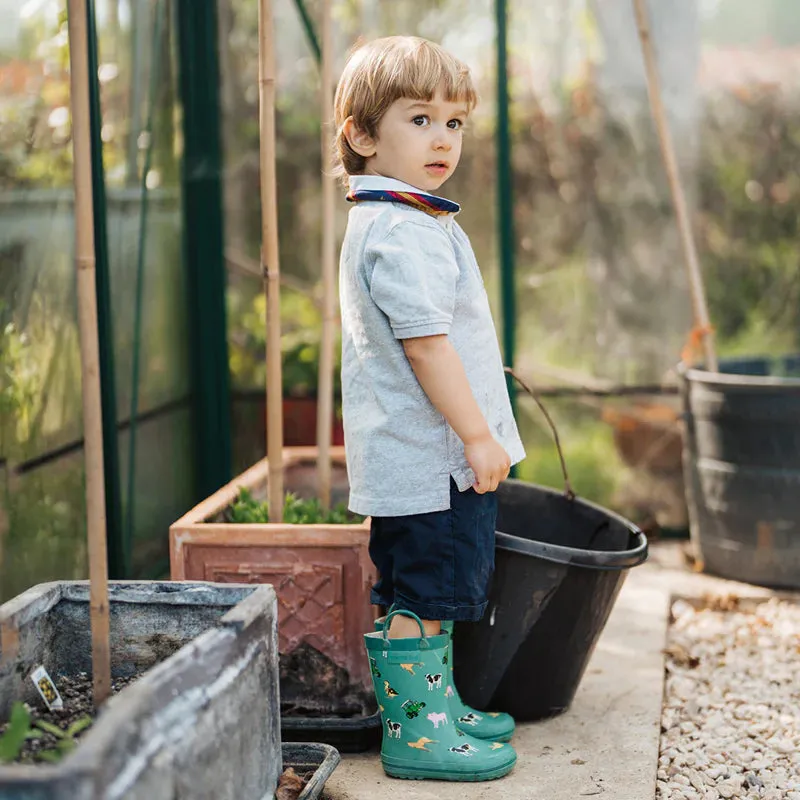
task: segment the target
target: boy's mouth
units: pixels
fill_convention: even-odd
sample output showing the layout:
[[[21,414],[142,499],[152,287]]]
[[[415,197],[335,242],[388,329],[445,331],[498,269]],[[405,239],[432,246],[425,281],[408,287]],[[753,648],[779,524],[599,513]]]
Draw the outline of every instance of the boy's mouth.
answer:
[[[448,162],[443,161],[434,161],[436,162],[431,162],[425,165],[426,169],[435,173],[440,174],[446,172],[449,168]]]

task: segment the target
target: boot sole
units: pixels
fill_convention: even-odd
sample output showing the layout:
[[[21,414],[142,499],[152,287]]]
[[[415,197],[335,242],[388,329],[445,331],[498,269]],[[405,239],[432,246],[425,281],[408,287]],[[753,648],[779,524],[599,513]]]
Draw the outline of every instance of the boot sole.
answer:
[[[513,733],[502,736],[489,736],[483,737],[467,731],[464,732],[473,738],[484,741],[506,743],[510,743],[513,738]]]
[[[409,780],[437,780],[457,782],[480,782],[493,780],[501,778],[508,774],[514,768],[517,758],[512,762],[501,767],[474,772],[459,773],[441,769],[420,767],[419,765],[394,765],[382,760],[385,773],[390,777]]]
[[[475,739],[479,739],[485,741],[507,743],[511,742],[512,739],[515,732],[515,729],[503,735],[481,735],[469,729],[466,729],[456,726],[463,734],[470,736]]]

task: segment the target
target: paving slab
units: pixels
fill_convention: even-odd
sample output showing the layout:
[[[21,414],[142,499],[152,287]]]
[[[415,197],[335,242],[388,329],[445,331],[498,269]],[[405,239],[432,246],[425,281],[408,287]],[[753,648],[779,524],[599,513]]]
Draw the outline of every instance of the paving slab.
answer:
[[[451,800],[503,798],[518,800],[577,800],[584,797],[596,797],[602,800],[650,800],[654,797],[658,754],[664,667],[664,651],[671,587],[666,570],[660,564],[648,564],[631,570],[593,656],[570,711],[545,722],[520,724],[513,743],[518,753],[518,762],[513,772],[502,780],[478,784],[396,780],[384,776],[377,753],[345,756],[325,787],[328,800]]]

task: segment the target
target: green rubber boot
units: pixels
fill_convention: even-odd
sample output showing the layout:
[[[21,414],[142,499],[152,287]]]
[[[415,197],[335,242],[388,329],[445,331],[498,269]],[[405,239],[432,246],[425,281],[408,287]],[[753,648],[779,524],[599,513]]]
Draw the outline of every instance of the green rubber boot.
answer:
[[[517,758],[515,751],[509,744],[478,739],[463,732],[454,724],[447,697],[446,667],[443,662],[450,641],[445,634],[427,638],[421,620],[410,612],[399,610],[387,616],[386,621],[399,614],[414,618],[420,626],[420,638],[388,639],[388,627],[381,632],[365,634],[365,641],[384,729],[381,757],[384,770],[391,777],[410,779],[433,779],[455,781],[484,781],[500,778],[512,770]]]
[[[454,624],[451,620],[441,622],[443,634],[447,636],[448,643],[444,658],[445,677],[448,687],[446,691],[451,718],[455,720],[458,728],[475,738],[500,742],[508,742],[512,739],[515,729],[515,721],[509,714],[502,712],[479,712],[465,704],[461,699],[453,678],[453,656],[452,633]],[[386,617],[375,620],[376,631],[383,631]]]

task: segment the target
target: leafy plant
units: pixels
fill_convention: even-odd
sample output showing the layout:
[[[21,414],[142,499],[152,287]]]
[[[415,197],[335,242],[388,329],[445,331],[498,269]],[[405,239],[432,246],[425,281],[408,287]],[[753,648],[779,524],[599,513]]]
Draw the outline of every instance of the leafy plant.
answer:
[[[311,297],[299,291],[283,290],[281,297],[281,338],[283,394],[287,397],[315,396],[319,375],[320,342],[322,321],[320,311]],[[229,295],[228,314],[230,319],[229,360],[234,384],[239,387],[263,386],[265,379],[265,298],[262,292],[250,298]],[[340,388],[339,365],[340,349],[337,345],[335,349],[334,391],[338,395]]]
[[[16,702],[12,707],[9,722],[6,730],[0,738],[0,763],[12,763],[18,759],[27,740],[43,738],[44,734],[49,734],[56,739],[56,747],[36,753],[36,759],[53,763],[59,761],[77,746],[77,738],[85,730],[93,724],[92,718],[87,715],[76,720],[65,730],[45,720],[38,720],[31,724],[31,713],[23,702]]]
[[[38,738],[42,733],[31,729],[31,716],[27,707],[22,702],[16,702],[12,707],[8,727],[0,739],[0,763],[9,763],[15,761],[19,756],[26,740],[30,738]]]
[[[343,524],[360,522],[362,518],[350,513],[343,502],[329,510],[324,509],[318,498],[302,499],[291,493],[286,493],[284,508],[284,522],[288,524]],[[269,523],[269,502],[255,499],[248,489],[242,488],[238,497],[231,505],[226,515],[229,521],[235,523]]]
[[[56,747],[42,751],[37,754],[38,759],[51,762],[58,762],[77,746],[77,737],[93,723],[92,718],[87,715],[76,720],[64,731],[56,725],[40,719],[35,723],[36,727],[53,736],[57,739]]]

